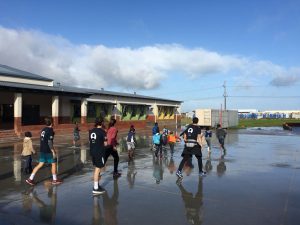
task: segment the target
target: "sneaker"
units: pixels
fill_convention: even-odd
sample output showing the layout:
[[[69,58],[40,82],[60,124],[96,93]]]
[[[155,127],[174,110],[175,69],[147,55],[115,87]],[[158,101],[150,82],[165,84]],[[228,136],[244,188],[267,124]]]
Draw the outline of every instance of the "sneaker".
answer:
[[[114,178],[117,178],[121,176],[121,173],[118,172],[114,172],[113,175]]]
[[[101,194],[105,193],[105,189],[104,189],[100,186],[99,185],[97,189],[93,188],[93,189],[92,193],[95,194]]]
[[[58,185],[62,183],[63,183],[63,181],[59,179],[55,180],[52,180],[52,184],[54,185]]]
[[[178,170],[176,173],[176,174],[178,177],[179,178],[183,178],[183,176],[181,172],[181,171]]]
[[[32,180],[28,178],[29,179],[24,180],[27,181],[25,182],[32,186],[34,186],[36,184],[32,181],[34,180]]]
[[[203,171],[199,173],[199,176],[203,176],[202,177],[206,176],[207,173]]]

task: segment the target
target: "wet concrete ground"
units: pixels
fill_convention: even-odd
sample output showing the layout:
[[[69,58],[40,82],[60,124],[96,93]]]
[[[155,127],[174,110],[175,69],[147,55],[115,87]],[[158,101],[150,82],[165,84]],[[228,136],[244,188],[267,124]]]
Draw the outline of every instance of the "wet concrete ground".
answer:
[[[89,156],[88,142],[83,138],[80,148],[71,148],[71,137],[56,137],[55,144],[59,152],[59,175],[64,178],[64,183],[58,186],[52,186],[50,182],[51,176],[50,167],[43,168],[36,178],[39,183],[33,188],[28,186],[24,181],[28,176],[21,173],[21,160],[20,155],[22,143],[18,143],[8,146],[0,146],[0,224],[108,224],[117,225],[168,224],[177,225],[192,224],[215,225],[300,225],[300,142],[299,133],[284,131],[278,128],[260,129],[230,131],[226,140],[226,154],[222,154],[214,138],[212,153],[208,155],[207,150],[203,150],[203,164],[208,172],[207,176],[202,178],[197,175],[197,160],[192,159],[196,169],[190,170],[186,168],[182,184],[176,183],[177,179],[175,173],[181,159],[182,143],[177,143],[175,150],[175,154],[172,159],[168,148],[167,156],[160,159],[153,158],[153,152],[149,150],[149,142],[148,135],[141,134],[138,141],[135,160],[128,164],[125,140],[120,140],[120,168],[122,175],[117,181],[112,178],[112,158],[109,162],[101,181],[107,193],[96,197],[92,197],[92,177],[93,169]],[[37,141],[35,141],[36,149],[38,149]]]

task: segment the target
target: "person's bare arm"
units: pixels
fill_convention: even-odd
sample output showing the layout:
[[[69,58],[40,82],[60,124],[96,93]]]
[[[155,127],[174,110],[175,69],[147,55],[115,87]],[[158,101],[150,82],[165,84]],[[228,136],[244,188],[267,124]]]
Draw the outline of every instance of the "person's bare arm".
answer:
[[[32,140],[30,140],[30,144],[31,152],[34,154],[36,154],[36,152],[33,147]]]
[[[203,134],[201,133],[202,134],[198,134],[197,137],[197,141],[200,146],[202,146],[202,138]]]
[[[54,150],[53,140],[51,139],[48,140],[48,145],[51,150],[52,154],[53,154],[53,158],[56,158],[56,153],[57,155],[55,148]]]

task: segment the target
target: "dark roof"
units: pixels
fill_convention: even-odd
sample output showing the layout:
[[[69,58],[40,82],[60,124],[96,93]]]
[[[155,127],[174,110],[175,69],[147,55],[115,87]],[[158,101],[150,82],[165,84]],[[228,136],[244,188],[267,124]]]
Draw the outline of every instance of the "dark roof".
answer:
[[[119,92],[110,91],[94,89],[83,88],[67,86],[47,86],[41,85],[27,84],[11,82],[1,81],[0,79],[0,88],[8,89],[13,90],[21,90],[29,92],[31,91],[52,92],[56,92],[59,94],[74,94],[84,96],[90,96],[94,94],[102,95],[126,97],[142,99],[154,100],[161,101],[167,101],[177,103],[182,103],[182,101],[173,100],[161,98],[147,96],[135,94]],[[14,68],[4,65],[0,65],[0,75],[8,75],[13,77],[17,77],[31,79],[47,81],[53,81],[53,80],[34,74]]]
[[[13,77],[29,79],[37,80],[48,81],[53,81],[52,79],[46,78],[42,76],[38,75],[28,72],[14,68],[4,65],[0,64],[0,75],[4,75]]]
[[[69,87],[67,88],[81,90],[84,92],[92,93],[102,95],[117,96],[126,97],[142,99],[154,100],[163,101],[167,101],[179,103],[182,103],[182,101],[168,99],[162,98],[160,98],[148,96],[143,95],[135,94],[120,92],[110,91],[94,89],[82,88],[73,87]],[[66,87],[68,86],[63,86]]]
[[[21,90],[29,92],[36,91],[47,93],[54,92],[58,94],[72,94],[84,96],[88,97],[89,96],[93,94],[86,91],[80,91],[76,89],[68,87],[58,86],[50,86],[38,85],[28,84],[18,83],[12,82],[0,81],[0,89],[2,88],[12,90]]]

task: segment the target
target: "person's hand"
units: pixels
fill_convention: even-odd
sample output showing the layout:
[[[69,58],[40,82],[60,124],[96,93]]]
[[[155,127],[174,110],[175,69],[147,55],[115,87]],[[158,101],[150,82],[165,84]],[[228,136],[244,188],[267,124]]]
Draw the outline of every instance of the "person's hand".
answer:
[[[54,159],[58,156],[57,155],[55,151],[56,150],[52,150],[53,159]]]

